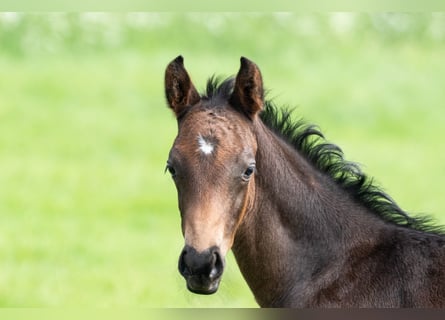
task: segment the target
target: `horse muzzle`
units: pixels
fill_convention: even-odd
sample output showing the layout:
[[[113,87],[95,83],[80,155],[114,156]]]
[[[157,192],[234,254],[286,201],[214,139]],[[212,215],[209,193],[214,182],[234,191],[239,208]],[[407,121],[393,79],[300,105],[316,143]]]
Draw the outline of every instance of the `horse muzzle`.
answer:
[[[194,293],[201,294],[212,294],[216,292],[218,288],[224,268],[225,261],[220,252],[219,248],[215,246],[198,253],[193,247],[186,245],[183,250],[180,256],[178,265],[179,273],[186,279],[188,291],[189,290]]]

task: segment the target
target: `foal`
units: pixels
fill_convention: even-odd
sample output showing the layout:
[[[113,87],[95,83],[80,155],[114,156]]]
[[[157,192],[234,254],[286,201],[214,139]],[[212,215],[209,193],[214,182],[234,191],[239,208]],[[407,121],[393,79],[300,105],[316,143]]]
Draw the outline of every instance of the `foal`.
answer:
[[[183,59],[180,55],[168,65],[165,75],[165,88],[168,104],[178,119],[178,133],[168,158],[167,167],[176,185],[185,245],[179,259],[179,272],[185,277],[189,291],[201,294],[210,294],[217,291],[225,265],[225,254],[232,249],[243,275],[260,306],[265,307],[445,307],[445,237],[440,228],[431,226],[425,219],[411,218],[387,195],[373,185],[371,181],[355,164],[345,161],[339,148],[324,141],[320,132],[313,127],[292,121],[288,111],[279,111],[269,102],[264,100],[262,78],[259,68],[246,58],[241,58],[241,66],[236,78],[223,81],[209,80],[206,94],[198,94],[183,64]]]

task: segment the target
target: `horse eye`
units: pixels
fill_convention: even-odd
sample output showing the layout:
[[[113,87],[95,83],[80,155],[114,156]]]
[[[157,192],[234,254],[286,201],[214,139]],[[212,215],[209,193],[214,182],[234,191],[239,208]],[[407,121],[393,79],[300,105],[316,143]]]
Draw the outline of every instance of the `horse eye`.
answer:
[[[176,174],[176,171],[173,166],[172,166],[168,164],[167,165],[165,171],[168,171],[173,178]]]
[[[252,175],[255,171],[255,167],[254,165],[250,165],[245,171],[242,176],[243,180],[247,181],[248,180],[249,180]]]

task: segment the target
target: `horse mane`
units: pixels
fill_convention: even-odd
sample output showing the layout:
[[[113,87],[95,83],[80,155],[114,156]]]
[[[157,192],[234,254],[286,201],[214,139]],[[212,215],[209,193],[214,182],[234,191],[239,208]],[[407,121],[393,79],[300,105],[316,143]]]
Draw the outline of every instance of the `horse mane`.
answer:
[[[347,161],[344,157],[343,151],[336,145],[328,142],[317,126],[309,124],[302,120],[293,120],[294,108],[279,108],[270,100],[266,99],[263,110],[260,115],[261,119],[266,126],[290,144],[298,151],[316,168],[327,175],[356,201],[362,204],[372,212],[387,222],[398,226],[420,231],[443,235],[445,231],[443,226],[433,225],[431,217],[426,216],[410,216],[398,206],[396,202],[378,186],[374,182],[373,178],[366,175],[357,163]],[[234,81],[233,77],[225,79],[213,76],[208,79],[205,93],[202,98],[211,102],[221,99],[228,100],[233,91]]]

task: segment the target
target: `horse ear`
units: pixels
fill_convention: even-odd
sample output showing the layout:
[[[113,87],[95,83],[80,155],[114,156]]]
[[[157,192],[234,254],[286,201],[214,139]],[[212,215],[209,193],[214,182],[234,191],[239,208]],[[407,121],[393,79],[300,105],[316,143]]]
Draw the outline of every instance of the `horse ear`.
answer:
[[[179,56],[171,62],[167,67],[165,73],[165,93],[169,107],[174,111],[177,117],[189,106],[191,106],[199,102],[200,97],[191,80],[184,66],[183,62],[184,60],[182,56]]]
[[[264,98],[263,83],[261,73],[256,64],[246,58],[242,57],[240,60],[241,64],[240,69],[236,77],[234,89],[230,101],[233,106],[239,109],[249,116],[252,119],[263,108]]]

